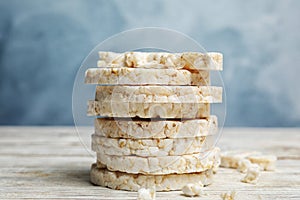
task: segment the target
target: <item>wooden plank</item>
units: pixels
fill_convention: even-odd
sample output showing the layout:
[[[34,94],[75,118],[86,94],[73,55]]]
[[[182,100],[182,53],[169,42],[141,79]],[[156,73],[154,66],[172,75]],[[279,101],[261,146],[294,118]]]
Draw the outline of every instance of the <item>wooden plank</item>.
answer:
[[[0,127],[0,199],[20,198],[39,199],[136,199],[136,192],[118,191],[92,185],[89,181],[89,169],[92,162],[96,159],[90,155],[81,144],[74,128],[70,127]],[[218,144],[223,149],[231,149],[254,150],[277,155],[280,159],[277,164],[276,172],[263,172],[257,185],[246,184],[239,181],[243,175],[232,169],[227,169],[221,168],[215,176],[215,182],[210,186],[205,189],[209,195],[202,199],[220,199],[219,195],[223,192],[236,190],[241,199],[300,199],[300,147],[299,143],[300,139],[300,129],[225,129]],[[157,192],[157,199],[192,199],[187,197],[182,196],[180,191],[174,192]],[[89,127],[82,140],[89,141],[90,136]]]

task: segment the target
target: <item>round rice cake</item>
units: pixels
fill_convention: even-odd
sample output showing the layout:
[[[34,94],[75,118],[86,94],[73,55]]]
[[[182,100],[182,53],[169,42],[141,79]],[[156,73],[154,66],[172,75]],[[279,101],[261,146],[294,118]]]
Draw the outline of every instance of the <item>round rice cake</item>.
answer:
[[[126,118],[130,117],[151,118],[175,118],[179,119],[184,118],[206,118],[210,116],[210,103],[147,103],[143,102],[139,103],[125,102],[105,102],[89,100],[88,103],[88,108],[87,115],[90,116],[115,117]]]
[[[198,85],[205,86],[210,85],[210,78],[209,71],[199,71],[192,73],[190,71],[182,69],[183,70],[171,69],[153,69],[133,68],[129,68],[124,67],[120,68],[90,68],[86,70],[85,75],[85,83],[88,84],[116,85],[178,85]]]
[[[143,68],[149,68],[162,69],[167,68],[182,69],[186,69],[192,71],[201,69],[202,70],[223,70],[223,54],[216,52],[210,52],[206,53],[196,52],[171,53],[163,52],[127,52],[123,53],[107,52],[99,52],[99,57],[100,59],[97,64],[98,67],[120,67]]]
[[[99,136],[114,138],[142,139],[147,138],[159,139],[164,138],[185,138],[198,137],[212,135],[216,134],[218,131],[218,125],[217,116],[212,115],[205,119],[175,120],[160,120],[156,119],[149,120],[121,118],[98,118],[94,120],[95,134]]]
[[[99,163],[99,166],[106,166],[106,168],[112,171],[118,171],[130,173],[135,174],[159,175],[175,173],[177,174],[190,173],[201,172],[210,169],[218,167],[220,163],[220,149],[216,147],[210,151],[194,154],[175,156],[150,157],[128,156],[113,156],[98,152],[97,155],[97,163]]]
[[[213,137],[208,137],[204,136],[192,138],[161,139],[137,139],[111,138],[101,137],[94,134],[92,136],[92,151],[99,152],[107,155],[124,156],[131,156],[150,157],[148,156],[155,157],[167,156],[182,155],[193,154],[201,152],[204,152],[213,147],[215,141]]]
[[[152,86],[154,85],[148,86],[133,86],[118,85],[114,86],[96,86],[96,94],[95,101],[102,101],[106,102],[110,101],[115,102],[127,102],[138,103],[142,102],[149,103],[222,103],[222,87],[208,86]]]
[[[211,184],[213,180],[213,174],[212,170],[207,170],[203,172],[196,173],[182,174],[153,175],[133,174],[115,171],[111,171],[107,169],[103,168],[98,168],[96,164],[92,164],[90,174],[90,179],[93,184],[106,187],[117,190],[137,191],[141,188],[155,187],[155,191],[168,191],[181,190],[183,186],[189,183],[201,182],[204,186]]]

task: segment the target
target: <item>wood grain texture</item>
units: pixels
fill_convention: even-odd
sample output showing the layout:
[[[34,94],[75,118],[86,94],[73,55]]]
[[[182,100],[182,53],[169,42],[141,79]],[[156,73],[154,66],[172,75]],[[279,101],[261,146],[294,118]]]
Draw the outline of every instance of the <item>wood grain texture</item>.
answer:
[[[135,192],[117,191],[92,185],[89,181],[89,173],[90,165],[94,162],[95,158],[91,157],[81,144],[73,127],[0,127],[0,199],[20,199],[24,198],[35,199],[136,199],[137,195]],[[255,150],[278,156],[277,168],[276,172],[263,172],[257,185],[243,183],[239,181],[243,175],[233,169],[227,169],[221,168],[215,177],[214,183],[206,189],[208,196],[200,199],[220,199],[220,194],[224,192],[234,190],[238,192],[238,199],[300,199],[300,129],[224,129],[223,133],[218,145],[224,150],[234,149],[249,150]],[[192,199],[187,197],[182,196],[180,191],[175,192],[157,192],[157,199]]]

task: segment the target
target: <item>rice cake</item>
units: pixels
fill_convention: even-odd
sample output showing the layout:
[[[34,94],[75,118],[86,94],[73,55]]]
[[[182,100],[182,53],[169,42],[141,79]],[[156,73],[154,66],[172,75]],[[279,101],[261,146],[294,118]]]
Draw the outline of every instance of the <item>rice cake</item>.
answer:
[[[135,174],[144,174],[159,175],[175,173],[178,174],[188,173],[201,172],[206,170],[211,169],[215,166],[219,166],[220,162],[220,149],[216,147],[210,151],[203,153],[175,156],[151,157],[127,156],[113,156],[107,155],[103,153],[97,153],[97,162],[101,166],[106,166],[106,168],[112,171],[118,171]]]
[[[161,103],[222,103],[222,87],[206,86],[97,86],[95,100],[100,101],[110,101],[117,102],[115,101],[130,102]]]
[[[223,56],[221,53],[213,52],[204,53],[196,52],[171,53],[163,52],[127,52],[123,53],[105,52],[99,52],[99,57],[101,59],[97,62],[98,67],[120,67],[143,68],[149,68],[162,69],[166,68],[183,69],[192,70],[190,71],[199,70],[223,70]]]
[[[212,170],[207,170],[203,172],[196,173],[182,174],[155,175],[151,175],[133,174],[121,172],[113,171],[109,171],[108,169],[98,168],[96,164],[93,164],[91,168],[90,177],[92,183],[96,185],[107,187],[118,190],[137,191],[141,188],[145,188],[154,187],[156,191],[170,191],[179,190],[187,184],[193,182],[197,182],[201,181],[202,184],[207,186],[212,183],[213,179],[213,174]]]
[[[156,157],[167,156],[182,155],[193,154],[206,151],[209,149],[211,149],[214,144],[214,138],[205,136],[192,138],[168,139],[127,139],[119,138],[121,139],[101,137],[93,134],[92,137],[92,151],[99,152],[107,155],[120,156],[131,156],[129,155],[144,157]]]
[[[205,119],[178,120],[159,120],[155,119],[149,120],[136,119],[120,118],[121,119],[114,118],[116,119],[99,118],[94,120],[95,134],[101,136],[105,137],[118,138],[139,139],[148,138],[158,139],[163,138],[185,138],[198,137],[212,135],[216,134],[218,131],[218,125],[217,116],[212,115]]]
[[[116,117],[129,117],[152,118],[206,118],[210,116],[210,103],[146,103],[140,102],[142,103],[120,102],[103,102],[90,100],[88,103],[88,108],[87,115],[90,116]]]
[[[165,69],[154,69],[132,68],[90,68],[86,70],[85,77],[85,83],[88,84],[116,85],[198,85],[205,86],[210,85],[209,71],[201,71],[193,73],[187,70]]]

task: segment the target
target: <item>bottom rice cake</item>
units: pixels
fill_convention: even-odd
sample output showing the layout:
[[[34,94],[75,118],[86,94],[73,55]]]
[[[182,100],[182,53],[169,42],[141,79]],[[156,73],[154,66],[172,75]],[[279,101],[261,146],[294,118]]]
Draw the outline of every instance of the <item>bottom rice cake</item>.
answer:
[[[215,137],[204,136],[192,138],[161,139],[122,139],[101,137],[96,135],[92,135],[92,151],[103,153],[107,155],[125,156],[136,155],[134,156],[147,157],[151,156],[156,157],[167,156],[180,155],[193,154],[207,151],[212,148],[215,142]]]
[[[200,153],[177,156],[148,157],[130,156],[115,156],[107,155],[103,153],[97,153],[97,164],[102,167],[104,166],[108,169],[112,171],[118,171],[130,173],[135,174],[142,174],[159,175],[175,173],[177,174],[190,173],[201,172],[210,169],[219,167],[220,161],[220,149],[216,147],[209,151]]]
[[[154,187],[156,191],[166,191],[181,190],[186,184],[191,183],[196,183],[200,182],[206,186],[212,183],[213,179],[213,173],[211,169],[201,172],[196,173],[180,174],[155,175],[133,174],[115,171],[111,171],[105,168],[98,168],[96,164],[93,164],[91,168],[90,177],[91,182],[96,185],[107,187],[112,189],[121,190],[133,191],[137,191],[141,188],[145,188]]]
[[[124,118],[117,119],[107,118],[101,118],[95,119],[94,124],[95,130],[95,134],[99,136],[114,138],[140,139],[149,138],[153,139],[172,138],[184,138],[199,137],[204,136],[213,135],[217,134],[218,130],[218,126],[217,117],[212,115],[205,119],[176,120],[160,120],[154,119],[148,120]]]
[[[152,118],[206,118],[210,116],[210,103],[148,103],[140,102],[142,103],[120,102],[103,102],[90,100],[88,103],[88,113],[87,111],[88,116],[94,116],[117,117],[129,117]]]

